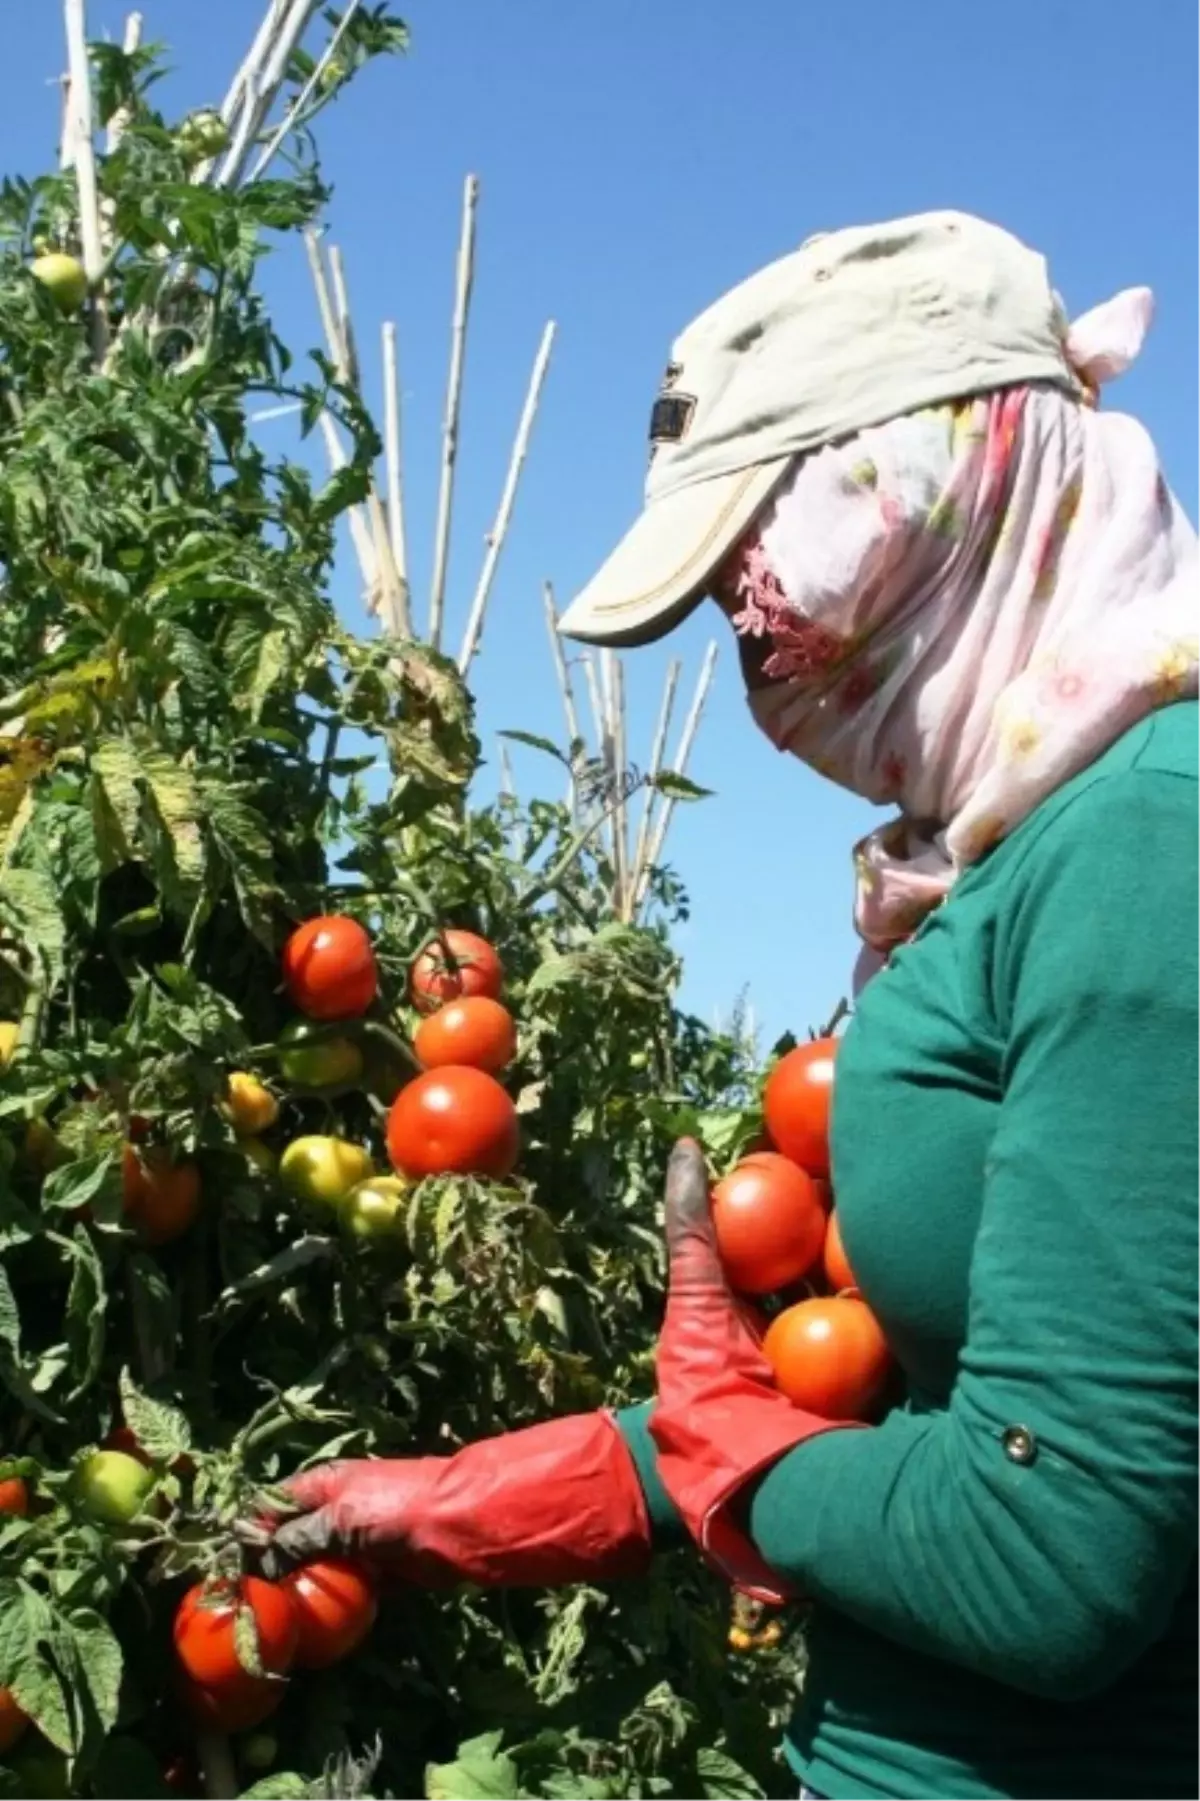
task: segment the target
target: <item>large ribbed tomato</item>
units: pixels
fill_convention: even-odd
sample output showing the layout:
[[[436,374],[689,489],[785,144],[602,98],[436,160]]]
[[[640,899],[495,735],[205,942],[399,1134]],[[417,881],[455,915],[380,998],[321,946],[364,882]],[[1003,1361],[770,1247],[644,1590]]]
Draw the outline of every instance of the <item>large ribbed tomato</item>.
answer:
[[[349,1655],[370,1632],[378,1612],[375,1587],[360,1565],[344,1558],[328,1557],[303,1565],[285,1578],[297,1617],[299,1632],[295,1661],[300,1668],[324,1669]]]
[[[415,959],[410,972],[410,992],[413,1003],[422,1013],[429,1013],[446,1002],[475,994],[497,999],[503,986],[504,970],[495,949],[486,939],[469,931],[452,928],[430,941]]]
[[[450,1173],[484,1175],[502,1179],[511,1172],[519,1152],[519,1127],[515,1108],[508,1094],[492,1076],[475,1068],[451,1066],[423,1073],[402,1088],[388,1115],[387,1148],[394,1168],[411,1178]]]
[[[429,1069],[453,1065],[474,1067],[496,1074],[505,1068],[516,1053],[516,1028],[512,1016],[502,1004],[490,996],[479,994],[449,1002],[423,1020],[414,1034],[413,1046],[422,1068]]]
[[[315,917],[296,928],[287,941],[283,954],[283,976],[289,995],[297,1009],[311,1019],[327,1021],[360,1017],[375,999],[379,976],[370,937],[364,928],[353,919],[335,915]]]
[[[717,1184],[712,1195],[712,1216],[719,1254],[731,1286],[744,1294],[759,1295],[782,1289],[805,1276],[819,1257],[825,1235],[826,1217],[819,1185],[797,1165],[778,1153],[760,1152],[747,1157]]]
[[[891,1357],[881,1326],[862,1300],[851,1295],[803,1300],[776,1316],[761,1345],[780,1391],[797,1406],[826,1420],[866,1420],[881,1397],[888,1376]]]
[[[177,1659],[186,1678],[217,1694],[252,1675],[239,1660],[236,1647],[236,1627],[239,1610],[246,1608],[252,1613],[257,1634],[259,1657],[264,1673],[281,1676],[293,1665],[300,1630],[291,1595],[283,1585],[248,1575],[235,1582],[193,1585],[180,1600],[173,1620],[173,1637]]]
[[[838,1039],[825,1037],[799,1046],[784,1055],[774,1067],[765,1084],[763,1102],[766,1127],[774,1146],[816,1178],[827,1178],[830,1172],[829,1139],[830,1106]]]

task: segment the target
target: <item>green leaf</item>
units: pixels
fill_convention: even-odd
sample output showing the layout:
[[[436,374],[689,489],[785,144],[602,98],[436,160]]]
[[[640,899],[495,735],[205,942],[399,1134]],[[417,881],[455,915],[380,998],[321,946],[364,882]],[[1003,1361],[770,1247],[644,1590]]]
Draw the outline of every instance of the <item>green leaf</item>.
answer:
[[[76,1691],[82,1690],[88,1699],[93,1718],[84,1720],[85,1732],[106,1736],[116,1723],[123,1670],[123,1656],[119,1642],[105,1619],[96,1611],[85,1607],[71,1610],[66,1626],[77,1656]]]
[[[499,1749],[504,1737],[502,1730],[479,1736],[460,1745],[454,1762],[443,1765],[427,1765],[425,1775],[425,1801],[513,1801],[520,1791],[517,1767],[513,1759]]]
[[[121,1373],[119,1383],[124,1420],[148,1456],[154,1461],[169,1463],[192,1448],[192,1436],[189,1422],[181,1410],[169,1404],[149,1397],[136,1386],[129,1371],[125,1369]]]
[[[21,1330],[19,1308],[6,1271],[0,1264],[0,1342],[10,1350],[14,1357],[19,1357]]]
[[[646,778],[646,785],[673,800],[692,801],[711,797],[714,791],[700,786],[687,777],[678,772],[667,770]]]
[[[9,867],[4,872],[0,893],[0,918],[7,917],[23,947],[37,955],[45,972],[48,989],[53,992],[63,976],[66,929],[56,888],[48,876],[31,868]]]
[[[92,1384],[100,1368],[105,1340],[107,1296],[102,1265],[89,1235],[82,1227],[72,1242],[74,1265],[66,1307],[65,1328],[75,1386],[71,1398],[75,1399]]]
[[[116,1154],[112,1149],[105,1149],[64,1164],[46,1178],[42,1193],[42,1204],[45,1211],[73,1211],[93,1203],[109,1188],[115,1188],[118,1177]]]
[[[250,1787],[239,1791],[240,1801],[302,1801],[318,1792],[325,1793],[324,1789],[318,1790],[312,1782],[302,1776],[290,1772],[273,1774],[258,1781]]]
[[[521,730],[509,729],[497,731],[497,736],[538,750],[549,755],[565,766],[569,766],[568,759],[560,748],[550,739]]]
[[[702,1795],[706,1801],[759,1801],[765,1792],[752,1776],[724,1752],[710,1747],[703,1747],[696,1753],[696,1765]]]

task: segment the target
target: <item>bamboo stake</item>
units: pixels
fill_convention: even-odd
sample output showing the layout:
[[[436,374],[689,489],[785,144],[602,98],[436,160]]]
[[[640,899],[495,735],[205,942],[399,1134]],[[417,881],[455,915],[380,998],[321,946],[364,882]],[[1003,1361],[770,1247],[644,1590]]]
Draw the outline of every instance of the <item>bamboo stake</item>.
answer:
[[[124,107],[117,110],[108,122],[106,133],[106,150],[111,155],[118,147],[131,118],[130,109]],[[140,45],[143,25],[143,15],[137,11],[129,13],[125,21],[122,45],[123,53],[127,56],[132,55]]]
[[[69,75],[65,73],[59,77],[61,108],[60,127],[59,162],[60,170],[65,172],[73,167],[74,151],[72,136],[71,84]]]
[[[264,124],[285,76],[289,58],[302,38],[321,0],[291,0],[273,39],[268,45],[259,64],[247,75],[242,106],[225,159],[213,179],[215,187],[226,188],[235,185],[242,175],[254,139]]]
[[[409,590],[406,539],[403,504],[401,446],[401,394],[398,366],[396,325],[389,321],[382,325],[382,353],[384,385],[385,472],[389,533],[398,575],[407,595]]]
[[[379,588],[371,533],[360,505],[355,505],[347,510],[348,525],[363,577],[367,609],[371,613],[378,612]],[[349,458],[338,436],[334,422],[328,412],[323,411],[319,418],[331,468],[336,471],[347,466]]]
[[[572,758],[567,800],[573,819],[578,816],[578,797],[574,761],[575,747],[583,742],[571,679],[558,628],[558,617],[552,584],[548,580],[543,587],[543,603],[553,660],[563,702],[569,742],[569,751]]]
[[[689,712],[686,718],[671,772],[684,776],[687,764],[712,682],[717,655],[717,644],[711,641],[706,652]],[[651,872],[659,862],[675,805],[675,799],[668,797],[663,805],[654,829],[641,879],[640,890],[634,895],[633,914],[635,920],[643,904]]]
[[[612,827],[614,847],[614,910],[618,918],[624,920],[627,916],[626,909],[632,898],[627,885],[628,868],[627,819],[625,784],[627,772],[626,765],[624,673],[620,657],[609,648],[601,652],[601,669],[608,730],[612,745],[612,760],[615,782],[612,800],[613,810]]]
[[[292,0],[270,0],[249,51],[236,72],[220,109],[220,114],[226,125],[230,124],[250,85],[260,78],[263,65]]]
[[[468,175],[464,187],[462,218],[456,273],[456,285],[443,438],[429,617],[428,638],[431,648],[439,650],[442,631],[455,471],[457,454],[466,330],[473,279],[475,234],[479,184],[477,176]]]
[[[64,0],[69,80],[69,132],[77,184],[83,265],[90,286],[98,282],[103,269],[104,254],[95,162],[91,81],[87,48],[84,0]],[[92,286],[91,335],[93,353],[98,363],[102,359],[108,340],[107,312],[102,294]]]
[[[487,602],[510,523],[520,476],[527,454],[534,420],[547,371],[556,329],[554,321],[550,321],[545,327],[532,370],[511,453],[501,498],[495,520],[486,541],[485,558],[472,603],[458,661],[460,673],[466,674],[479,646]]]
[[[304,109],[334,56],[353,17],[361,4],[361,0],[349,0],[335,30],[307,80],[288,109],[283,120],[262,151],[249,176],[249,182],[257,181],[263,174]]]
[[[659,797],[653,783],[660,773],[677,688],[682,669],[681,661],[675,657],[668,666],[652,747],[648,773],[649,781],[645,791],[633,860],[630,882],[631,894],[635,900],[641,888],[646,869],[652,816]]]
[[[329,264],[343,380],[357,390],[361,389],[358,361],[350,313],[344,263],[340,247],[331,244],[329,248]]]

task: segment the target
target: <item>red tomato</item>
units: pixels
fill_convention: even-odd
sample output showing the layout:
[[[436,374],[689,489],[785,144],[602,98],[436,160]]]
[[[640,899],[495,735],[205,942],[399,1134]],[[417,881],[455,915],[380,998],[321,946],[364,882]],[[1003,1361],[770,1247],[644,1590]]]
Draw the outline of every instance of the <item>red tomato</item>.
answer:
[[[186,1232],[200,1212],[201,1182],[198,1167],[190,1161],[173,1162],[169,1150],[161,1145],[142,1151],[127,1143],[123,1156],[123,1191],[125,1212],[147,1243],[157,1246],[170,1242]]]
[[[27,1484],[19,1475],[0,1480],[0,1514],[23,1516],[29,1513],[29,1496]]]
[[[746,1158],[716,1185],[712,1199],[712,1214],[718,1252],[731,1285],[741,1293],[759,1295],[781,1289],[803,1277],[818,1259],[825,1234],[825,1215],[818,1187],[801,1168],[784,1156],[765,1151]]]
[[[458,929],[449,929],[426,945],[415,960],[410,970],[410,990],[413,1003],[422,1013],[429,1013],[447,1001],[478,995],[497,998],[503,986],[504,971],[496,951],[489,942],[475,933]]]
[[[321,916],[305,922],[290,935],[283,952],[284,983],[295,1006],[309,1018],[324,1021],[354,1018],[364,1014],[378,991],[378,971],[370,937],[356,920],[339,916]]]
[[[255,1678],[240,1664],[235,1647],[235,1626],[240,1607],[250,1608],[257,1628],[260,1660],[264,1671],[277,1676],[288,1671],[295,1657],[299,1627],[290,1593],[281,1585],[248,1575],[236,1583],[196,1584],[181,1598],[174,1617],[173,1634],[177,1658],[186,1678],[220,1697],[225,1690]]]
[[[285,1578],[298,1619],[299,1637],[295,1658],[297,1666],[311,1670],[328,1667],[349,1655],[370,1632],[378,1612],[375,1587],[359,1565],[345,1559],[331,1557],[303,1565]]]
[[[512,1171],[519,1153],[519,1127],[515,1107],[506,1092],[492,1076],[475,1068],[451,1066],[423,1073],[405,1086],[397,1097],[388,1115],[387,1149],[394,1168],[413,1178],[446,1173],[486,1175],[502,1179]]]
[[[831,1096],[838,1039],[824,1038],[797,1047],[781,1058],[769,1075],[764,1090],[764,1114],[768,1132],[775,1147],[816,1178],[828,1178],[830,1171],[828,1135]]]
[[[890,1360],[886,1340],[877,1320],[861,1299],[849,1296],[810,1298],[787,1309],[772,1322],[763,1343],[763,1352],[773,1371],[778,1388],[797,1406],[828,1420],[866,1419],[881,1395],[888,1376]]]
[[[0,1755],[5,1754],[14,1747],[25,1731],[29,1723],[29,1718],[16,1702],[10,1690],[6,1688],[0,1688]]]
[[[178,1689],[183,1705],[193,1722],[201,1730],[221,1735],[251,1730],[267,1719],[281,1705],[287,1686],[285,1681],[255,1676],[242,1672],[239,1677],[215,1687],[209,1688],[180,1676]],[[196,1791],[190,1788],[184,1792],[192,1796]]]
[[[449,1002],[421,1022],[414,1035],[413,1044],[419,1063],[427,1069],[456,1065],[474,1067],[494,1074],[503,1070],[516,1054],[516,1028],[512,1016],[502,1004],[489,996],[480,994]]]
[[[836,1293],[858,1289],[858,1284],[843,1247],[839,1222],[836,1211],[829,1218],[823,1253],[824,1274],[829,1287]]]

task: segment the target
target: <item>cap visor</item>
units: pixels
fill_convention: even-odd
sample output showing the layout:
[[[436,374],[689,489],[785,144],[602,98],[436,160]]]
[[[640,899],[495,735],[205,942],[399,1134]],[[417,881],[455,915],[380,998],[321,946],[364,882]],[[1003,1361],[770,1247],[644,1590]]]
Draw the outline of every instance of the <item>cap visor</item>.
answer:
[[[650,503],[588,586],[571,602],[558,623],[562,635],[594,644],[637,646],[661,637],[693,610],[708,590],[712,577],[795,460],[788,457],[681,488]]]

